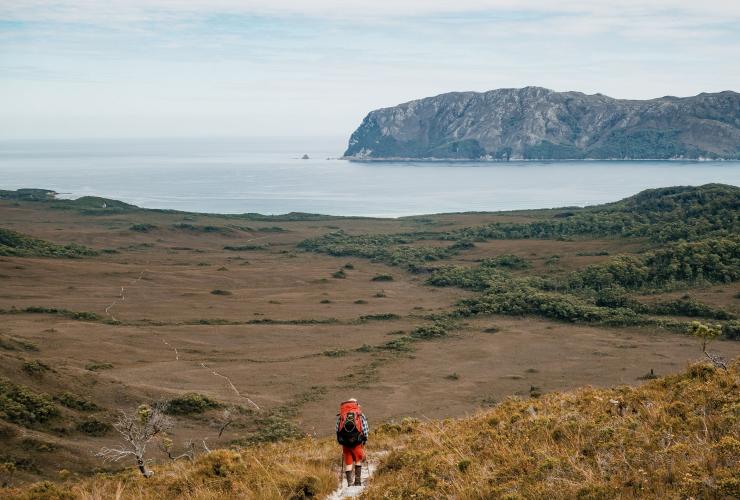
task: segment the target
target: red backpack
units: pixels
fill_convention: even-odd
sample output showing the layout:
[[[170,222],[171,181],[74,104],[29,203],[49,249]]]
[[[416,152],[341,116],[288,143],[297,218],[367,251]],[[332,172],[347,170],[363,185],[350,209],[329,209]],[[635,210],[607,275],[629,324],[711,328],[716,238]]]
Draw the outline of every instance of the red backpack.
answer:
[[[359,404],[355,401],[344,401],[340,406],[338,417],[337,439],[338,443],[344,446],[353,447],[362,443],[363,432],[362,423],[362,412]]]

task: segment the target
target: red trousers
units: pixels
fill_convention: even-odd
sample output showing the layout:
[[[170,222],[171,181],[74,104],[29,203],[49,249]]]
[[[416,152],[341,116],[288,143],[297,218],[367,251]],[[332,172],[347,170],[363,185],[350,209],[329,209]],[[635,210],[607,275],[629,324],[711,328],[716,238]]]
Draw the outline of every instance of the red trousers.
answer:
[[[354,464],[352,463],[359,464],[365,459],[364,445],[360,444],[353,447],[342,446],[343,454],[344,464],[348,466]]]

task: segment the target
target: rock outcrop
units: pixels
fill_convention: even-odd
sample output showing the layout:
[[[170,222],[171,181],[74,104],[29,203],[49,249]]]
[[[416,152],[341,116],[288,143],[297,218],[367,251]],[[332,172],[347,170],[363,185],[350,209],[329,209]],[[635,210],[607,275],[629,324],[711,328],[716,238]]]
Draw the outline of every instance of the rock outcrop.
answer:
[[[484,92],[452,92],[370,112],[350,138],[345,157],[351,159],[458,159],[462,160],[493,159],[500,160],[523,159],[740,159],[740,94],[730,91],[706,93],[684,98],[668,96],[649,100],[621,100],[600,94],[588,95],[578,92],[557,92],[539,87],[528,87],[520,89],[501,89]]]

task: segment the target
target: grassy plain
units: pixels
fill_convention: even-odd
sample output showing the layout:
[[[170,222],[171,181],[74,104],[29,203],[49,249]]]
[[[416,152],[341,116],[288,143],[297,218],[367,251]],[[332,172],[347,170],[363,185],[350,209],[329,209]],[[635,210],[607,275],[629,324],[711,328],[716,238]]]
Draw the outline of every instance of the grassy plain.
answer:
[[[671,246],[675,240],[655,241],[650,231],[618,234],[604,230],[539,237],[467,235],[468,228],[562,220],[568,209],[492,214],[445,214],[396,219],[339,218],[296,214],[276,217],[211,215],[145,210],[96,198],[66,202],[7,194],[0,201],[0,227],[29,237],[21,246],[0,246],[0,379],[7,387],[0,403],[23,391],[46,399],[53,409],[48,417],[24,419],[6,408],[0,414],[0,463],[12,463],[15,471],[2,480],[13,485],[44,478],[55,480],[121,467],[100,462],[92,452],[117,440],[108,426],[118,410],[199,393],[223,406],[235,406],[239,417],[218,437],[220,407],[180,416],[171,437],[178,447],[186,440],[206,441],[210,448],[248,445],[306,434],[319,437],[332,435],[337,402],[352,396],[360,399],[372,425],[413,417],[421,419],[466,416],[515,394],[524,398],[584,386],[636,385],[648,373],[664,375],[680,372],[702,355],[698,342],[681,331],[693,319],[727,325],[733,320],[639,311],[639,320],[620,324],[552,317],[539,309],[521,314],[461,313],[460,300],[477,301],[493,293],[489,287],[434,286],[428,281],[439,268],[479,269],[483,260],[514,255],[525,263],[519,268],[506,268],[505,284],[533,278],[564,282],[589,266],[607,265],[617,254],[643,259],[647,253]],[[726,280],[695,279],[619,290],[634,302],[647,304],[677,300],[685,295],[732,317],[740,314],[740,287],[733,275]],[[595,290],[553,288],[536,283],[538,293],[558,293],[591,306],[601,298]],[[720,339],[711,348],[730,360],[740,354],[738,342]],[[728,236],[736,236],[738,193],[727,187],[735,202]],[[322,247],[327,234],[342,240]],[[167,460],[154,446],[151,457]],[[725,226],[710,234],[727,237]],[[71,403],[67,393],[89,403]]]

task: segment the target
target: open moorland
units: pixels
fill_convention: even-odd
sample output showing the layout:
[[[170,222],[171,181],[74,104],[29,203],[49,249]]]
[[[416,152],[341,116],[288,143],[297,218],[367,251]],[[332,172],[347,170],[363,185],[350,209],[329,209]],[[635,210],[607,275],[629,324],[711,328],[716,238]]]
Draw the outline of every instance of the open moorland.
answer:
[[[346,218],[297,213],[279,216],[202,214],[142,209],[118,201],[92,197],[64,201],[43,190],[0,191],[0,465],[0,487],[44,479],[62,481],[132,464],[103,462],[94,452],[118,442],[111,425],[118,411],[158,402],[176,422],[168,445],[150,447],[150,457],[161,462],[195,442],[199,449],[241,448],[308,435],[332,435],[337,402],[352,396],[361,400],[371,424],[464,416],[498,404],[511,395],[526,401],[582,386],[638,385],[651,378],[678,373],[703,356],[701,343],[690,334],[698,320],[720,335],[706,350],[730,360],[740,354],[740,188],[721,185],[653,189],[612,204],[591,207],[497,213],[444,214],[394,219]],[[403,483],[384,478],[392,464],[380,470],[379,482],[404,494]],[[450,464],[455,475],[475,466],[458,457]],[[415,456],[430,471],[434,465]]]

